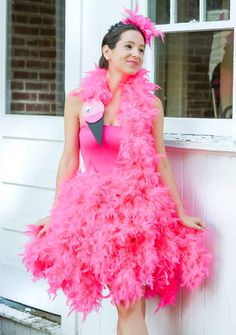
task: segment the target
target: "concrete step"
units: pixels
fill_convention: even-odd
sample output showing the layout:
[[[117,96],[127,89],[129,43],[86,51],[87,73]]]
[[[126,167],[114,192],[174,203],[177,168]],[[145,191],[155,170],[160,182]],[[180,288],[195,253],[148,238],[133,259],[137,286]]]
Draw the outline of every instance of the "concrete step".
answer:
[[[38,311],[23,305],[17,304],[13,305],[25,306],[24,310],[21,308],[14,308],[11,306],[9,306],[9,302],[1,298],[0,301],[0,335],[61,335],[61,327],[59,322],[53,321],[46,318],[49,313],[41,312],[45,317],[39,316],[40,313],[35,313]]]

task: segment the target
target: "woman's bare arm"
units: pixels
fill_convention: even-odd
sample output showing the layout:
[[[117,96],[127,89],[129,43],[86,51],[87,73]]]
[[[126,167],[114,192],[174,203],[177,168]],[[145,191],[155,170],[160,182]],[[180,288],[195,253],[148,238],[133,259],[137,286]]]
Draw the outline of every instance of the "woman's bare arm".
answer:
[[[155,146],[156,152],[165,155],[158,161],[158,170],[165,185],[169,188],[170,192],[174,199],[176,203],[178,213],[183,225],[197,229],[201,230],[204,228],[204,224],[201,219],[202,218],[196,217],[192,217],[185,215],[184,208],[177,189],[175,179],[172,171],[167,157],[163,139],[164,117],[164,113],[162,104],[159,98],[156,98],[154,104],[156,109],[159,111],[156,116],[153,123],[153,129],[152,133],[155,141]]]
[[[60,185],[63,181],[69,179],[75,174],[79,167],[79,144],[80,118],[81,104],[82,106],[81,99],[77,96],[68,96],[65,103],[64,114],[64,146],[62,155],[59,164],[56,181],[56,190],[55,195],[54,202],[52,207],[54,207],[59,193]],[[50,217],[49,216],[39,220],[37,224],[44,227],[39,232],[38,236],[44,234],[50,221]]]
[[[57,174],[56,182],[55,202],[57,198],[60,184],[70,178],[75,174],[79,167],[79,139],[80,123],[81,99],[77,96],[68,96],[65,103],[64,114],[64,147],[62,155],[60,161]]]

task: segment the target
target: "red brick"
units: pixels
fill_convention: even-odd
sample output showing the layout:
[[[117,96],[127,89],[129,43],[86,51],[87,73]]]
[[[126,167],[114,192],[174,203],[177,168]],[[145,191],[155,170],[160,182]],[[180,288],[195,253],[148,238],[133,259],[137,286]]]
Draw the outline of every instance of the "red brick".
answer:
[[[51,111],[54,112],[56,111],[56,104],[51,104]]]
[[[25,38],[23,38],[15,37],[13,34],[12,40],[12,44],[15,45],[25,45],[26,43],[26,42]]]
[[[21,15],[13,13],[12,18],[13,23],[28,23],[29,19],[28,15]]]
[[[29,39],[31,40],[27,40],[27,46],[39,46],[39,40],[37,39]]]
[[[55,25],[55,18],[53,17],[47,18],[49,17],[43,17],[43,24],[51,26]]]
[[[25,104],[15,103],[11,103],[11,111],[25,111]]]
[[[18,79],[37,79],[38,75],[38,73],[31,72],[15,71],[13,73],[13,78]]]
[[[22,34],[29,35],[39,35],[39,29],[35,27],[29,26],[21,26],[15,25],[13,29],[15,34],[19,34],[24,35]]]
[[[53,43],[51,42],[53,42],[51,38],[50,39],[46,39],[44,38],[43,40],[39,40],[39,46],[42,47],[52,47],[53,45]]]
[[[29,23],[32,25],[40,25],[42,22],[42,17],[38,16],[36,17],[30,17],[29,19]]]
[[[48,36],[52,37],[50,36],[54,36],[56,35],[56,31],[55,28],[50,28],[52,29],[46,28],[41,28],[40,31],[40,35],[43,36]]]
[[[42,105],[43,104],[37,103],[33,104],[31,103],[27,103],[26,106],[26,111],[41,111],[43,110]]]
[[[50,50],[52,51],[48,50],[40,50],[40,57],[51,58],[55,58],[56,56],[56,51],[54,50]]]
[[[56,74],[54,73],[39,73],[39,78],[43,80],[45,79],[50,80],[55,80],[56,78]]]
[[[54,8],[42,7],[40,9],[40,13],[45,14],[50,14],[55,15],[55,9]]]
[[[44,94],[39,94],[39,100],[55,100],[55,94],[50,94],[42,93]]]
[[[49,85],[47,83],[37,82],[28,82],[26,83],[25,84],[25,89],[28,90],[37,90],[41,91],[50,89],[49,88]]]
[[[43,62],[39,60],[29,60],[31,61],[27,61],[27,68],[39,68],[37,69],[43,68],[41,69],[46,69],[50,68],[50,63],[48,62]]]
[[[11,66],[14,67],[19,67],[17,68],[21,67],[21,68],[25,67],[25,61],[23,60],[14,60],[14,57],[11,62]]]
[[[32,96],[28,93],[22,92],[13,92],[12,95],[12,99],[15,100],[29,100],[31,97]]]
[[[11,84],[11,89],[14,90],[23,90],[24,88],[24,84],[22,82],[18,82],[12,81]]]
[[[35,49],[31,49],[29,48],[25,49],[21,48],[23,49],[14,48],[13,51],[13,56],[20,57],[22,56],[27,57],[39,57],[38,52],[36,48]]]
[[[39,6],[36,6],[30,5],[30,2],[27,4],[18,3],[13,1],[12,4],[12,11],[23,12],[29,12],[38,13],[39,11]]]

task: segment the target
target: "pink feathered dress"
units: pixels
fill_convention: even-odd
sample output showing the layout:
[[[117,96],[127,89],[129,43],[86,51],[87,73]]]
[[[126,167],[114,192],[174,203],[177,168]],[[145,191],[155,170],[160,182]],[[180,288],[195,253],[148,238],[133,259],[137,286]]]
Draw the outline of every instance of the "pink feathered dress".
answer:
[[[61,185],[60,192],[55,206],[51,211],[51,220],[46,233],[39,237],[37,235],[41,228],[35,225],[30,225],[27,233],[30,238],[23,253],[23,261],[28,271],[32,272],[34,279],[44,278],[48,281],[50,294],[54,294],[61,288],[67,297],[70,310],[75,310],[83,313],[84,317],[94,309],[98,310],[104,297],[102,289],[109,286],[112,303],[118,304],[124,302],[128,305],[143,295],[143,286],[146,285],[145,298],[159,296],[159,308],[165,305],[174,303],[180,287],[196,288],[208,274],[210,255],[204,244],[205,233],[183,226],[178,216],[175,204],[166,186],[162,184],[158,170],[159,155],[155,153],[154,142],[151,132],[153,117],[157,112],[153,105],[153,92],[156,88],[146,77],[146,71],[142,68],[136,75],[131,77],[123,84],[119,112],[120,127],[103,126],[103,140],[101,146],[97,143],[88,127],[84,126],[80,131],[80,145],[86,168],[85,172],[78,171],[75,176]],[[96,69],[89,73],[82,82],[80,90],[75,90],[72,95],[80,94],[85,101],[92,99],[100,99],[105,106],[110,103],[111,95],[106,80],[106,70]]]

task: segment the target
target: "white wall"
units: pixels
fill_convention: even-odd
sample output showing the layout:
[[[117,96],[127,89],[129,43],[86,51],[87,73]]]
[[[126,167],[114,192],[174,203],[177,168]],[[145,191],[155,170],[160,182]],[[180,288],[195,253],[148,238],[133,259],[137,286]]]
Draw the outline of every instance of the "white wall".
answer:
[[[177,301],[176,306],[163,308],[156,316],[154,313],[157,303],[156,299],[147,302],[147,322],[150,335],[220,335],[225,334],[234,335],[236,327],[235,308],[236,291],[235,287],[236,279],[235,263],[236,247],[236,215],[235,211],[236,187],[236,155],[218,152],[214,153],[204,151],[176,149],[168,148],[168,156],[175,175],[179,191],[183,199],[185,207],[189,214],[202,217],[207,224],[209,230],[207,243],[212,251],[214,256],[209,277],[198,290],[193,293],[182,291]],[[81,319],[78,323],[79,334],[86,335],[101,335],[116,334],[115,330],[117,318],[115,308],[105,301],[104,307],[98,315],[94,314],[89,316],[87,321],[82,325]]]
[[[130,8],[132,4],[133,0],[122,0],[118,1],[114,0],[105,0],[101,1],[91,0],[89,1],[83,1],[83,29],[82,38],[83,42],[82,55],[82,69],[83,73],[91,69],[96,62],[97,64],[101,54],[101,44],[103,36],[106,34],[111,25],[119,21],[124,17],[120,14],[124,7]]]

